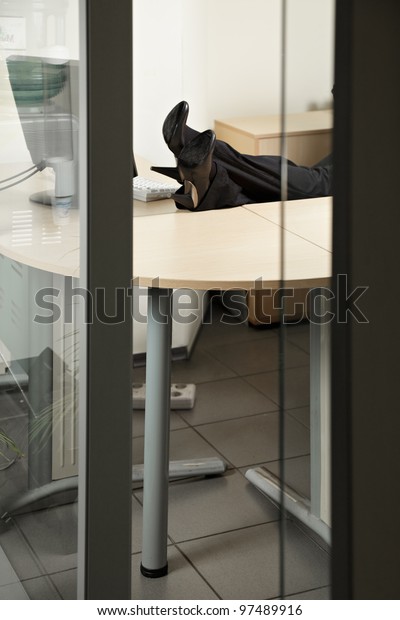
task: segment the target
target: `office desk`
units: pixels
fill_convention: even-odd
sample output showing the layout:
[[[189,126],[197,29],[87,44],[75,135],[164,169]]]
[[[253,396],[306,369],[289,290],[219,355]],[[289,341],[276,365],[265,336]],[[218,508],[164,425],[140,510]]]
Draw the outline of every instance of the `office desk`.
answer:
[[[255,205],[225,210],[195,213],[174,210],[157,216],[145,215],[136,218],[133,229],[134,243],[133,275],[135,284],[149,287],[148,361],[145,428],[143,573],[156,577],[166,572],[168,483],[171,310],[171,297],[173,288],[192,288],[196,290],[278,288],[283,278],[285,285],[297,288],[329,285],[331,270],[331,255],[326,241],[329,237],[329,200],[325,198],[318,209],[315,201],[299,201],[288,203],[286,211],[293,216],[285,219],[285,231],[279,225],[279,204]],[[24,184],[13,189],[12,205],[8,193],[0,198],[0,253],[9,258],[61,277],[79,277],[79,213],[71,210],[69,218],[60,225],[52,210],[26,202],[28,186]],[[284,244],[284,270],[281,274],[281,240]],[[171,201],[166,205],[155,205],[169,210],[173,208]],[[154,213],[153,207],[141,205],[148,212]],[[54,242],[48,244],[50,234]]]
[[[170,369],[169,346],[171,335],[170,307],[172,288],[215,289],[234,289],[279,288],[283,280],[287,288],[328,286],[331,273],[331,252],[296,232],[282,229],[278,222],[265,216],[262,209],[267,206],[275,216],[281,205],[276,204],[194,213],[180,211],[173,214],[161,215],[157,218],[144,217],[136,219],[134,229],[134,277],[137,284],[149,287],[150,306],[149,310],[147,390],[146,394],[143,529],[142,573],[155,578],[167,573],[167,507],[168,503],[169,399]],[[308,218],[310,228],[307,233],[311,237],[321,235],[325,240],[330,234],[325,229],[329,224],[325,209],[321,208],[319,218],[316,210],[314,221]],[[308,201],[299,201],[298,209],[307,215]],[[281,246],[283,240],[284,269],[281,274]],[[326,200],[325,207],[329,211],[330,200]]]
[[[313,165],[331,152],[332,146],[332,137],[333,115],[332,110],[318,110],[294,114],[286,114],[285,121],[286,151],[289,159],[300,165]],[[281,155],[282,149],[281,141],[282,137],[282,120],[280,115],[260,115],[262,116],[237,117],[215,121],[215,131],[218,139],[228,142],[232,147],[241,152],[253,155]]]

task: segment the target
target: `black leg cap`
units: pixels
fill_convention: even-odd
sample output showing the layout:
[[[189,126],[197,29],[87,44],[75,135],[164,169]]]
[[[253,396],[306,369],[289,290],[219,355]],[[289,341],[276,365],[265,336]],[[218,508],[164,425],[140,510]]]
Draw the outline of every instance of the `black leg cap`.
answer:
[[[164,567],[157,569],[149,569],[145,568],[141,563],[140,568],[140,570],[142,575],[148,578],[159,578],[164,576],[167,575],[168,571],[168,562]]]

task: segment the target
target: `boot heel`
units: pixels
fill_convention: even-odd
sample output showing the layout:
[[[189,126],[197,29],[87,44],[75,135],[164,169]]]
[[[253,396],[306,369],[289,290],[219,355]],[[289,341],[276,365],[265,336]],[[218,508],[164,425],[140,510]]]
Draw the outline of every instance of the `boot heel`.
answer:
[[[215,134],[212,130],[208,130],[194,137],[182,150],[178,159],[178,169],[180,176],[185,182],[189,182],[193,186],[190,193],[194,204],[195,209],[202,200],[210,186],[210,177],[212,166],[212,159],[216,138]]]

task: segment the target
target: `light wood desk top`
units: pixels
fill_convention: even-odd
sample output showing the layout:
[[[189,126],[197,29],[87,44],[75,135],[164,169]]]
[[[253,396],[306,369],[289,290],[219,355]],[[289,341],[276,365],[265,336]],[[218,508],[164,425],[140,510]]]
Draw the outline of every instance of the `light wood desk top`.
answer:
[[[330,199],[325,199],[289,202],[286,206],[284,241],[285,249],[283,274],[281,274],[281,234],[279,213],[280,203],[274,203],[195,213],[176,210],[172,200],[160,201],[157,205],[141,203],[142,217],[136,217],[133,228],[134,242],[133,276],[139,285],[206,290],[213,288],[237,288],[250,289],[258,286],[278,288],[283,277],[287,286],[306,287],[327,283],[331,274],[330,233]],[[79,209],[70,209],[68,217],[62,218],[51,208],[31,203],[27,198],[31,192],[52,185],[52,180],[43,172],[26,182],[0,193],[0,253],[9,258],[30,266],[66,276],[79,276]],[[148,213],[159,213],[155,219]],[[163,207],[167,212],[159,214]]]
[[[139,217],[134,224],[134,277],[138,278],[137,283],[146,286],[161,286],[167,288],[190,288],[206,290],[213,288],[227,289],[231,288],[252,289],[261,286],[265,288],[279,288],[283,276],[286,285],[300,288],[327,284],[331,274],[331,256],[330,252],[291,232],[282,230],[279,225],[243,207],[231,209],[210,211],[196,213],[184,212],[162,215],[157,218]],[[281,275],[281,238],[284,234],[284,273]]]
[[[289,231],[302,237],[324,249],[330,252],[332,251],[332,197],[317,198],[301,200],[289,201],[285,203],[284,212],[282,221],[281,207],[280,203],[266,203],[255,205],[246,205],[245,208],[279,225],[283,224],[284,229]]]
[[[25,265],[66,276],[79,277],[80,221],[80,209],[70,209],[67,216],[63,216],[52,207],[33,203],[28,199],[31,193],[54,188],[54,177],[51,171],[46,169],[23,182],[0,193],[0,254]],[[147,203],[134,200],[133,212],[136,217],[176,212],[175,202],[171,199]],[[32,163],[28,161],[16,164],[1,165],[2,178],[10,176],[30,167]],[[151,171],[148,164],[141,158],[136,158],[140,173],[148,177],[166,181],[165,177]]]

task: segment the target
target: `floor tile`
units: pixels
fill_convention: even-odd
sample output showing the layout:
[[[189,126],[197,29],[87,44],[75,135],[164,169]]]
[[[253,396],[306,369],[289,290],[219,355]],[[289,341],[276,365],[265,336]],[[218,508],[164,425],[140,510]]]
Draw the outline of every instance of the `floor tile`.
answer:
[[[27,417],[29,409],[24,393],[17,389],[4,389],[0,388],[0,418],[3,427],[5,421],[19,419]]]
[[[193,409],[170,413],[171,445],[170,456],[171,460],[224,455],[229,464],[228,470],[223,476],[172,482],[169,494],[169,575],[160,579],[147,579],[140,575],[142,536],[142,489],[135,489],[132,498],[133,599],[149,600],[265,599],[279,597],[279,512],[274,504],[244,478],[245,470],[257,464],[263,464],[277,475],[279,471],[279,416],[277,412],[279,396],[279,328],[256,329],[227,315],[223,307],[216,302],[212,324],[203,324],[189,360],[173,362],[172,367],[172,382],[196,383],[196,401]],[[11,527],[0,532],[0,543],[12,557],[12,565],[31,599],[55,598],[76,599],[76,506],[68,506],[17,517],[21,533]],[[309,495],[309,325],[302,324],[285,327],[286,350],[285,393],[286,423],[285,467],[287,483],[303,494]],[[307,530],[292,521],[288,521],[286,541],[286,599],[329,599],[329,555]],[[13,416],[18,410],[18,428],[26,439],[26,416],[17,396],[6,394],[1,414],[5,424],[14,424]],[[26,467],[23,459],[0,477],[0,491],[26,485]],[[144,411],[133,411],[133,438],[134,462],[143,463]],[[133,369],[133,381],[145,382],[145,366]],[[0,588],[0,595],[18,597],[18,592],[7,592]]]
[[[199,457],[208,457],[219,456],[217,450],[211,445],[197,432],[191,428],[186,428],[173,431],[170,434],[170,460],[191,459]],[[133,463],[143,463],[143,437],[133,439]]]
[[[193,425],[203,424],[209,422],[246,416],[264,412],[277,411],[277,405],[241,378],[234,378],[196,385],[196,397],[193,409],[180,411],[180,414],[188,424]]]
[[[4,586],[0,586],[0,600],[28,600],[29,597],[24,588],[21,584],[17,583],[15,584],[11,584]]]
[[[285,600],[331,600],[331,587],[324,587],[324,588],[320,588],[308,591],[295,594],[292,596],[284,596]]]
[[[0,487],[1,491],[0,508],[1,513],[8,511],[9,503],[13,501],[13,498],[19,496],[28,490],[28,458],[23,458],[16,461],[7,469],[0,472]],[[9,457],[13,458],[13,456],[8,453]]]
[[[47,573],[51,573],[76,567],[77,563],[77,504],[66,505],[22,515],[16,518],[19,527],[28,541],[39,562]]]
[[[238,472],[229,471],[224,475],[211,478],[194,480],[171,485],[169,495],[169,518],[168,533],[174,541],[181,541],[246,527],[279,519],[279,513],[275,506],[261,494]]]
[[[63,600],[77,600],[77,569],[70,569],[70,570],[59,572],[51,575],[51,579]]]
[[[194,383],[196,384],[216,380],[229,378],[236,375],[231,368],[205,351],[198,347],[195,347],[190,359],[181,361],[173,362],[171,370],[171,378],[172,382],[181,383]]]
[[[278,370],[280,362],[280,348],[278,336],[260,339],[255,341],[242,342],[235,344],[218,345],[209,349],[209,352],[218,360],[233,371],[240,376],[249,375],[272,370]],[[287,367],[305,366],[309,364],[309,356],[303,351],[296,346],[289,343],[285,349],[285,362]]]
[[[310,401],[310,374],[309,365],[293,368],[286,368],[284,376],[284,405],[285,409],[290,409],[309,405]],[[264,394],[274,402],[279,404],[280,400],[279,386],[280,376],[279,370],[270,372],[260,373],[245,377],[245,380]]]
[[[11,522],[6,525],[1,524],[0,535],[0,544],[7,556],[12,567],[20,580],[43,576],[43,570],[35,554],[25,539],[22,533]]]
[[[132,538],[132,542],[131,549],[132,553],[136,553],[141,551],[142,547],[142,526],[143,522],[142,515],[142,506],[139,502],[136,497],[132,497],[132,530],[131,534]]]
[[[274,598],[280,596],[279,573],[279,540],[280,532],[279,523],[275,522],[179,544],[180,547],[191,562],[224,600],[245,600]],[[288,595],[328,585],[329,581],[329,571],[327,555],[288,521],[285,558],[286,574],[286,591]]]
[[[132,599],[136,599],[140,607],[140,601],[147,600],[214,600],[218,598],[206,582],[191,565],[183,555],[173,546],[168,549],[168,562],[169,572],[167,576],[157,579],[151,579],[144,577],[140,574],[140,563],[141,559],[140,555],[134,555],[132,559]]]
[[[309,406],[307,407],[303,407],[291,409],[287,411],[288,415],[289,415],[305,426],[305,427],[310,428],[310,408]]]
[[[285,332],[287,340],[292,343],[295,344],[309,354],[310,350],[310,327],[309,323],[302,323],[297,325],[288,325]]]
[[[231,463],[237,467],[278,460],[280,456],[279,445],[279,413],[267,413],[234,420],[199,426],[196,430]],[[309,434],[308,429],[286,414],[285,419],[285,457],[291,457],[309,454]]]
[[[132,436],[137,437],[144,436],[145,418],[145,414],[144,410],[133,410],[132,425]],[[174,430],[187,427],[187,424],[177,412],[171,410],[170,415],[170,430]]]
[[[17,583],[19,580],[17,575],[3,549],[0,546],[0,587],[8,585]]]
[[[197,346],[206,350],[216,345],[237,343],[245,341],[256,340],[271,337],[275,332],[274,328],[260,329],[256,329],[249,325],[248,322],[232,317],[228,312],[223,309],[219,308],[214,304],[212,307],[212,313],[206,316],[199,335]]]
[[[51,578],[46,576],[47,577],[41,577],[24,581],[22,584],[28,595],[31,600],[59,600],[64,597],[61,596],[58,590],[53,583]],[[76,586],[75,589],[76,592]]]

